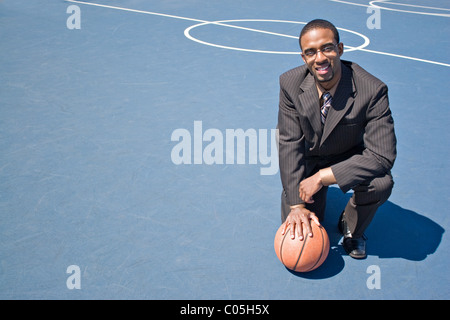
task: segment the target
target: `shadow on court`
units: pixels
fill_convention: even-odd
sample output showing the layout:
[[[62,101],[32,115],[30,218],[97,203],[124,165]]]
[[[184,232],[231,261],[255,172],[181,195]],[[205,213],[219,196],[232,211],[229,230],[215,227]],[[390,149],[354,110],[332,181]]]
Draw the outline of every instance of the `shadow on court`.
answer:
[[[438,247],[445,231],[442,227],[428,218],[413,211],[405,209],[388,201],[380,207],[374,219],[369,227],[366,231],[367,239],[367,252],[368,256],[377,256],[382,259],[400,258],[412,261],[421,261],[427,258],[427,256],[434,253]],[[323,279],[335,276],[344,269],[345,263],[343,257],[347,255],[341,245],[342,237],[337,228],[337,222],[342,211],[351,195],[347,194],[343,195],[339,189],[331,187],[328,192],[327,209],[324,223],[323,224],[327,231],[330,239],[330,252],[324,264],[314,271],[306,273],[299,273],[288,270],[293,274],[300,277],[308,279]]]

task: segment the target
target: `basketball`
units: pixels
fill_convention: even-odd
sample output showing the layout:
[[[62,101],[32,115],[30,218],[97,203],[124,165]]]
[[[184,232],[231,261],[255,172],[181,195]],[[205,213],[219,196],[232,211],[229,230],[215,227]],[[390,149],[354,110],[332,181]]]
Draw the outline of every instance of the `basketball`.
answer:
[[[284,235],[282,235],[283,223],[279,228],[275,236],[274,243],[274,249],[279,260],[289,269],[298,272],[308,272],[316,269],[324,262],[328,255],[330,246],[328,234],[324,228],[311,221],[313,237],[307,235],[301,242],[297,236],[293,239],[291,239],[290,232],[290,225]]]

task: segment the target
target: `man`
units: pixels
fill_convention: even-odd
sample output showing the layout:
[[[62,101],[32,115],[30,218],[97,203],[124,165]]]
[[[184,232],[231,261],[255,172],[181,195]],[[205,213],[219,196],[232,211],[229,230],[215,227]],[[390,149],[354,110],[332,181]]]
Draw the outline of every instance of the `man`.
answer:
[[[289,232],[292,239],[296,236],[301,240],[307,236],[312,236],[311,223],[319,224],[324,217],[327,190],[330,185],[336,184],[345,193],[352,189],[354,192],[340,217],[338,224],[339,229],[344,236],[343,247],[351,257],[361,259],[366,257],[366,245],[364,233],[378,209],[390,196],[393,186],[393,180],[390,172],[396,157],[396,140],[393,120],[389,106],[388,90],[385,84],[354,63],[340,59],[343,53],[343,44],[339,39],[339,34],[334,25],[327,21],[318,19],[310,22],[303,28],[299,38],[302,58],[305,64],[280,75],[280,99],[278,116],[280,173],[283,188],[282,199],[282,220],[284,224],[284,232]]]

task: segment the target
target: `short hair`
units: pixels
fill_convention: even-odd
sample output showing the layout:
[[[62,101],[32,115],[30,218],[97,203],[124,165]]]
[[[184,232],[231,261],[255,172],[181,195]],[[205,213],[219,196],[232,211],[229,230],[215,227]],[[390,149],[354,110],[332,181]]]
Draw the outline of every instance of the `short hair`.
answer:
[[[339,33],[336,27],[330,22],[326,20],[320,19],[315,19],[306,24],[304,28],[302,30],[300,34],[299,39],[300,49],[301,47],[301,38],[308,32],[314,29],[328,29],[332,31],[334,35],[334,37],[337,43],[341,42],[340,41]]]

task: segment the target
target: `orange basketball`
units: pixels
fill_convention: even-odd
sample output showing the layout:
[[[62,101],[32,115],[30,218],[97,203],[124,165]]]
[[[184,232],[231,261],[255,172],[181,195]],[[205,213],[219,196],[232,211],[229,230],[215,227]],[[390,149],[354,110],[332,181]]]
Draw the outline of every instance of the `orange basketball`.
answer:
[[[324,262],[328,255],[330,246],[329,238],[325,229],[313,222],[311,222],[313,237],[307,235],[304,239],[300,241],[296,234],[295,239],[291,239],[290,232],[290,225],[284,235],[282,235],[282,229],[285,225],[282,224],[275,235],[274,244],[275,251],[280,261],[288,268],[297,272],[309,272],[319,267]]]

